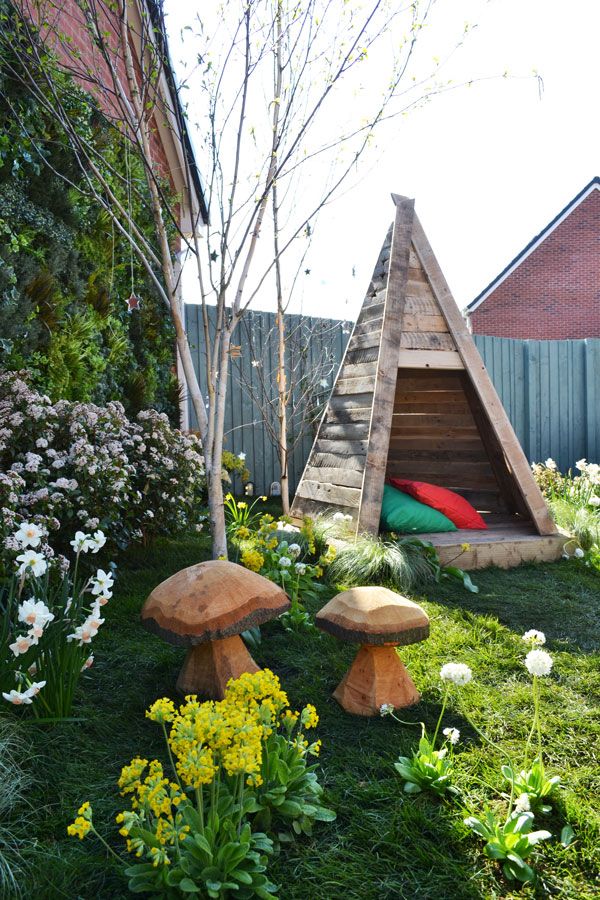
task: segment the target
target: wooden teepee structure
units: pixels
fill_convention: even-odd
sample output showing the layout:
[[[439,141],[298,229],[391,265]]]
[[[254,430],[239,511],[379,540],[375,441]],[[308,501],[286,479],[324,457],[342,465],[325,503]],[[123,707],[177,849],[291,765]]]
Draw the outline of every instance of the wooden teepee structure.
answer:
[[[458,564],[467,569],[494,563],[507,566],[531,559],[550,559],[560,555],[564,541],[558,533],[510,423],[414,210],[414,201],[394,194],[396,213],[381,250],[363,306],[349,343],[292,506],[292,517],[339,511],[352,517],[357,532],[378,532],[383,487],[387,477],[411,478],[444,486],[464,495],[487,519],[486,531],[462,531],[441,535],[421,535],[437,547],[443,562],[461,554]],[[470,543],[469,551],[460,550],[463,543]]]

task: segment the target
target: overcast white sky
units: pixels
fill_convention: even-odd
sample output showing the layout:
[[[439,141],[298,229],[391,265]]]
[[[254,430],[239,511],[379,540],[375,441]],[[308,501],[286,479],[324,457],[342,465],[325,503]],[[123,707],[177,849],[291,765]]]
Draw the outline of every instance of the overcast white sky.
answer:
[[[600,0],[506,0],[439,0],[429,40],[441,39],[456,22],[475,21],[479,24],[451,70],[454,81],[504,72],[528,76],[535,68],[543,78],[544,90],[540,99],[535,79],[489,81],[445,95],[397,122],[386,134],[384,151],[363,168],[359,181],[323,213],[318,224],[320,238],[312,253],[301,304],[304,313],[354,319],[359,310],[377,255],[393,213],[390,192],[410,195],[460,307],[468,303],[591,178],[600,173],[600,131],[598,112],[600,80]],[[197,0],[165,0],[173,39],[191,10],[206,7]]]

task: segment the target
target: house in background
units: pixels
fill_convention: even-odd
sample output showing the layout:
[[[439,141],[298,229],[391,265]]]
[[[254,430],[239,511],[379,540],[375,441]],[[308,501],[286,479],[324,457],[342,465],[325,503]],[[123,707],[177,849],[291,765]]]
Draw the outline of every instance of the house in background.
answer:
[[[475,334],[520,339],[545,340],[600,338],[600,177],[595,177],[573,199],[506,267],[464,310],[470,329]]]

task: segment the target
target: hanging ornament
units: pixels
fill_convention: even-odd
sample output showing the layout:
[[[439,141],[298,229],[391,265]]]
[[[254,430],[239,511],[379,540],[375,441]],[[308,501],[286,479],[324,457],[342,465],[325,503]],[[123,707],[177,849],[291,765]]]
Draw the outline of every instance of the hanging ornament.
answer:
[[[128,313],[131,314],[134,310],[139,311],[141,310],[141,298],[137,297],[133,291],[132,292],[127,300],[126,299]]]

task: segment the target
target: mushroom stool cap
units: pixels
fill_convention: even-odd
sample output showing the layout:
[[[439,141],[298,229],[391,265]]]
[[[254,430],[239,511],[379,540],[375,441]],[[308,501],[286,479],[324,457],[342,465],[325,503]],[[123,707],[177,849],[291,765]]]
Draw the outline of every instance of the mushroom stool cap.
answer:
[[[315,622],[318,627],[343,640],[372,645],[393,644],[402,645],[420,642],[429,636],[429,618],[422,608],[407,598],[386,588],[377,586],[356,587],[338,594],[322,608],[316,616]]]
[[[282,589],[262,576],[234,563],[222,560],[210,560],[181,570],[157,586],[148,597],[141,612],[142,623],[148,630],[157,634],[170,643],[182,646],[193,646],[206,642],[230,637],[274,618],[290,607],[290,601]]]

